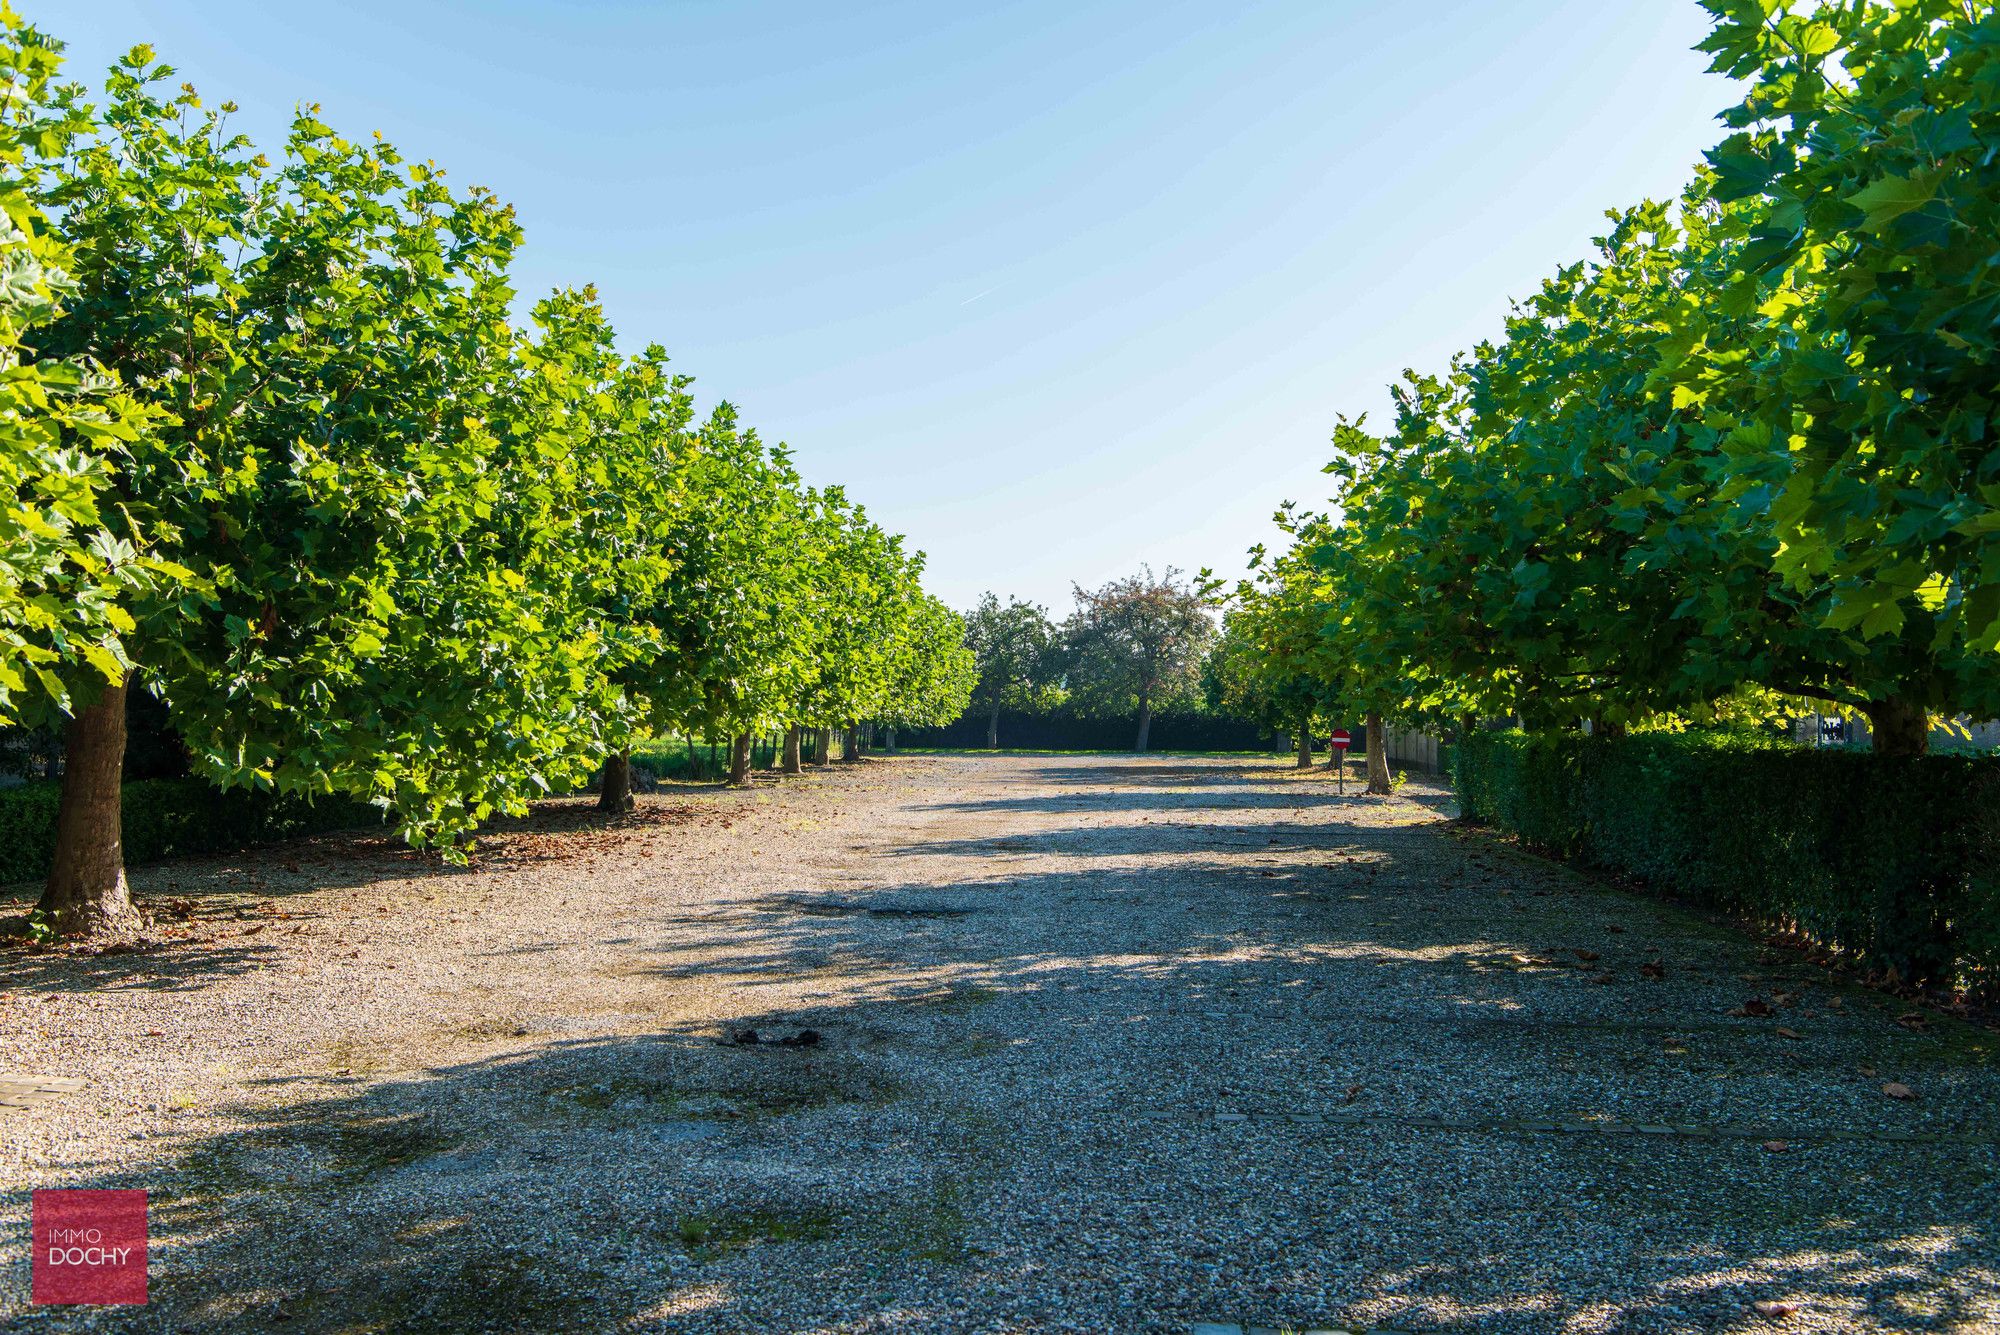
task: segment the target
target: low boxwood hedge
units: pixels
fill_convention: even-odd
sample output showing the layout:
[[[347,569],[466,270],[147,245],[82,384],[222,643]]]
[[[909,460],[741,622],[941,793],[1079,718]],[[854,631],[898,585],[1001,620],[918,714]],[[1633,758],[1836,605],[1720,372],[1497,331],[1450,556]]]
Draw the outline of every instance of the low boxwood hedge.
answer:
[[[127,863],[138,863],[181,855],[226,852],[289,837],[380,823],[381,815],[375,808],[346,799],[322,798],[316,801],[243,790],[221,790],[198,778],[128,780],[123,787],[122,832]],[[40,781],[0,790],[0,883],[46,877],[52,858],[60,789],[58,782]]]
[[[1709,734],[1649,734],[1619,738],[1474,732],[1457,748],[1455,782],[1464,815],[1515,834],[1531,845],[1608,870],[1635,875],[1662,892],[1805,934],[1869,967],[1917,984],[1959,988],[1988,997],[2000,996],[2000,758],[1953,755],[1890,759],[1856,751],[1799,749],[1772,738]]]

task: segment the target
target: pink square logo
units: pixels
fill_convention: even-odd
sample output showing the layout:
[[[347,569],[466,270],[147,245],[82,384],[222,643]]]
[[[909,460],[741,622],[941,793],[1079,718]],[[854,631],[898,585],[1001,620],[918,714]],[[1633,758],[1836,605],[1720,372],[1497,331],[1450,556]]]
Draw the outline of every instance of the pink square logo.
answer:
[[[37,1304],[143,1304],[147,1302],[147,1193],[143,1190],[38,1190],[32,1193],[32,1301]]]

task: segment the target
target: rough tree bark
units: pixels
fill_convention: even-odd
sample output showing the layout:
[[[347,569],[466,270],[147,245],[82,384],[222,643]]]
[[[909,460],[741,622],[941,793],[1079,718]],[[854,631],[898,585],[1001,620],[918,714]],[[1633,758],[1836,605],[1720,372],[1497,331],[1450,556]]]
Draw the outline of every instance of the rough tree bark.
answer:
[[[832,764],[832,728],[823,727],[816,731],[816,763],[823,768]]]
[[[892,754],[896,752],[896,730],[893,726],[886,729],[886,745],[885,749]]]
[[[1391,791],[1391,779],[1386,747],[1386,732],[1381,715],[1371,710],[1366,717],[1367,793],[1387,796]]]
[[[797,725],[793,725],[786,730],[781,767],[782,773],[795,775],[802,773],[801,751],[802,729]]]
[[[858,737],[859,731],[856,726],[850,725],[842,733],[842,763],[856,763],[860,760]]]
[[[1929,746],[1929,726],[1927,710],[1920,704],[1904,696],[1892,696],[1883,700],[1870,702],[1865,708],[1869,724],[1871,746],[1876,754],[1882,756],[1918,756],[1927,754]]]
[[[1307,769],[1311,767],[1313,742],[1310,727],[1310,715],[1301,717],[1297,738],[1297,769]]]
[[[602,775],[598,805],[599,810],[610,813],[620,813],[632,810],[635,804],[632,790],[630,752],[621,752],[607,758]]]
[[[38,907],[60,934],[104,934],[139,925],[139,916],[131,900],[122,857],[122,764],[126,741],[126,685],[107,686],[94,703],[78,711],[68,726],[53,865]]]
[[[746,731],[731,738],[730,757],[727,781],[730,786],[745,787],[751,785],[751,751],[753,738],[750,732]]]
[[[1148,749],[1152,710],[1149,692],[1141,691],[1139,701],[1139,718],[1137,734],[1134,751],[1140,753],[1145,753]]]

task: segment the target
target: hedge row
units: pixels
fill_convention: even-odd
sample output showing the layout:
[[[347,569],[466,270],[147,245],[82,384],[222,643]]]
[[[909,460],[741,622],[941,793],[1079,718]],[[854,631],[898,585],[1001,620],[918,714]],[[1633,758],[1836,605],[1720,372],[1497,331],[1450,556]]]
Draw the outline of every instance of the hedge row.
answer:
[[[271,841],[334,829],[352,828],[381,822],[379,810],[345,799],[323,798],[317,802],[244,790],[221,790],[198,778],[128,780],[123,786],[122,828],[127,865],[181,855],[228,852]],[[37,879],[47,876],[52,858],[61,784],[40,780],[0,791],[0,883]]]
[[[1002,748],[1037,750],[1131,750],[1137,734],[1137,715],[1094,717],[1063,713],[1002,710],[999,721],[999,743]],[[1218,715],[1174,712],[1154,714],[1149,731],[1149,748],[1155,750],[1266,752],[1282,748],[1282,742],[1272,733],[1246,721]],[[987,745],[989,714],[975,708],[943,728],[898,729],[898,746],[978,749]]]
[[[1696,734],[1598,738],[1472,733],[1459,747],[1454,779],[1464,815],[1516,834],[1532,845],[1640,879],[1669,894],[1804,933],[1868,967],[1911,982],[2000,997],[2000,759],[1963,756],[1887,758],[1857,752],[1801,750],[1769,739]]]

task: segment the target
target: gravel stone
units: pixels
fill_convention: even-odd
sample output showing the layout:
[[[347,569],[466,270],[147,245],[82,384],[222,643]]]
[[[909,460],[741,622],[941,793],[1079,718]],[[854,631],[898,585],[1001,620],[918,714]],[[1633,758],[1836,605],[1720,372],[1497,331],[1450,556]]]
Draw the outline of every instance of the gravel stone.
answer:
[[[1773,1329],[1754,1303],[1792,1303],[1785,1332],[2000,1331],[2000,1082],[1994,1034],[1940,1013],[1916,1029],[1895,1022],[1908,1008],[1700,915],[1601,885],[1451,822],[1449,794],[1418,782],[1373,799],[1278,761],[1181,757],[894,757],[742,792],[664,785],[616,821],[564,800],[497,834],[463,870],[358,834],[133,871],[141,895],[195,903],[177,938],[125,954],[0,954],[0,1076],[86,1082],[0,1111],[0,1325],[26,1330],[842,1332],[1146,1332],[1258,1329],[1700,1334]],[[113,1313],[28,1305],[28,1192],[54,1186],[149,1189],[153,1302]]]

